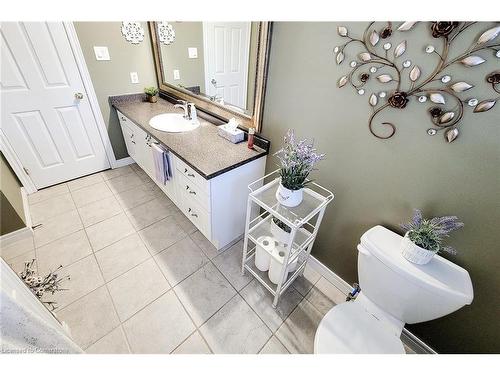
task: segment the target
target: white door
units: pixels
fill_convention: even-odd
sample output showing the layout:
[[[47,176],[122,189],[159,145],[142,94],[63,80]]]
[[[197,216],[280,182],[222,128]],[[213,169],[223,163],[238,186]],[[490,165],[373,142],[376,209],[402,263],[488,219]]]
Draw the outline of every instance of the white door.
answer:
[[[0,84],[1,106],[1,129],[28,174],[38,189],[105,169],[110,166],[84,87],[63,23],[21,22],[4,22],[0,24],[1,38],[1,63]]]
[[[205,81],[206,93],[211,96],[216,95],[223,98],[224,102],[241,108],[246,109],[248,77],[248,72],[250,41],[251,22],[203,22],[205,68]]]

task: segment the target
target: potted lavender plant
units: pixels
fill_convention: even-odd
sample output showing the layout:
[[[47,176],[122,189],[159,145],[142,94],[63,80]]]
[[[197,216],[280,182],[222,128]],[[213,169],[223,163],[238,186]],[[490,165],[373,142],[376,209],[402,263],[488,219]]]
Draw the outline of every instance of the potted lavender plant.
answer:
[[[293,130],[289,130],[284,138],[283,147],[275,154],[280,161],[280,172],[281,180],[276,195],[278,202],[283,205],[289,207],[293,207],[297,206],[302,202],[303,196],[303,189],[310,181],[306,179],[313,169],[316,163],[324,158],[324,154],[317,154],[312,142],[307,144],[307,140],[296,141]]]
[[[442,244],[444,237],[449,237],[449,233],[464,226],[464,224],[458,220],[457,216],[447,216],[428,219],[423,218],[420,210],[415,209],[413,217],[411,221],[400,226],[406,231],[401,243],[401,250],[402,254],[408,261],[418,264],[425,264],[429,262],[437,252],[442,251],[448,252],[452,254],[456,254],[456,250],[449,246],[443,246]]]

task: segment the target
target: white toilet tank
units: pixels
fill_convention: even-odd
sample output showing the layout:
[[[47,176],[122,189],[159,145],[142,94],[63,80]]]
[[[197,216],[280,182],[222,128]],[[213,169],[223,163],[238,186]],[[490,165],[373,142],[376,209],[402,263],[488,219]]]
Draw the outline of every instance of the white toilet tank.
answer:
[[[447,260],[437,255],[427,265],[416,265],[403,258],[400,252],[400,246],[401,236],[381,226],[375,226],[362,235],[361,242],[358,246],[358,273],[361,290],[364,295],[383,310],[404,323],[415,323],[427,321],[441,317],[459,309],[473,300],[473,290],[470,276],[466,270]]]

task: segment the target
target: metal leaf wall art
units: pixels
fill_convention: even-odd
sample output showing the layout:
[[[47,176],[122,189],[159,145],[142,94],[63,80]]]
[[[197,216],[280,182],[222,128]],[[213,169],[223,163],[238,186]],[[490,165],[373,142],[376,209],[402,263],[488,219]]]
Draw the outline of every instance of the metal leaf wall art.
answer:
[[[492,97],[480,100],[473,97],[465,98],[467,91],[475,86],[472,82],[460,79],[456,80],[446,73],[447,68],[454,64],[460,64],[471,69],[486,62],[488,51],[496,58],[500,58],[500,23],[482,32],[472,43],[468,49],[456,57],[450,58],[448,53],[455,39],[476,22],[428,22],[431,35],[441,43],[440,49],[430,44],[425,47],[425,54],[436,54],[439,58],[437,64],[432,72],[426,75],[420,67],[404,57],[409,46],[404,37],[404,33],[411,31],[417,22],[406,21],[400,24],[393,33],[393,22],[388,22],[378,28],[374,21],[368,25],[361,37],[352,36],[346,26],[338,26],[337,31],[340,36],[346,39],[345,43],[334,48],[337,64],[341,65],[347,58],[346,48],[352,44],[360,45],[363,49],[357,52],[357,59],[349,62],[350,72],[338,80],[338,88],[350,86],[356,90],[359,95],[365,95],[365,85],[372,78],[382,85],[387,85],[393,88],[369,94],[368,103],[374,109],[369,119],[369,130],[376,137],[382,139],[392,138],[396,131],[396,126],[390,122],[382,122],[382,132],[375,130],[375,118],[387,108],[404,109],[410,101],[428,102],[432,103],[428,111],[432,127],[427,129],[427,134],[434,135],[442,131],[447,142],[452,143],[459,135],[459,124],[463,117],[466,106],[473,108],[473,113],[487,112],[500,100],[500,70],[491,72],[485,76],[486,83],[492,88]]]

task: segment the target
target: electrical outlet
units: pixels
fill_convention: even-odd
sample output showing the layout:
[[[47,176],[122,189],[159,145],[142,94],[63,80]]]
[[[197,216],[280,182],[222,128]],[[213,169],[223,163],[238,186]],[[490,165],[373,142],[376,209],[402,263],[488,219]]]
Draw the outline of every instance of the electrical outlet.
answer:
[[[131,83],[135,84],[139,83],[138,73],[136,72],[130,72],[130,77]]]
[[[174,70],[173,71],[174,80],[180,80],[180,71],[176,69]]]
[[[195,47],[189,47],[188,50],[188,57],[191,59],[197,58],[198,56],[197,52],[197,48]]]
[[[104,46],[95,46],[93,47],[94,51],[96,60],[101,61],[106,61],[110,60],[110,57],[108,48]]]

